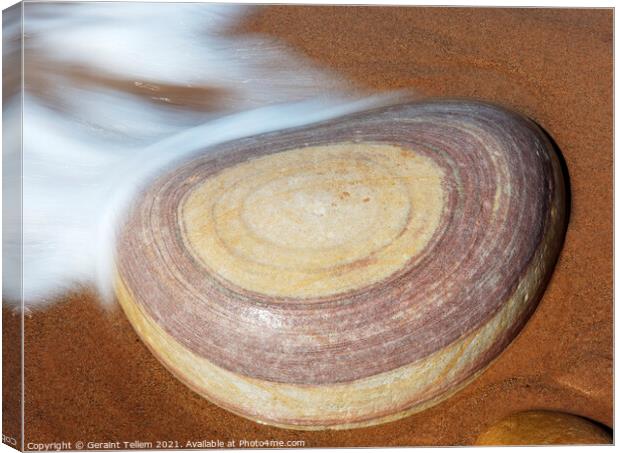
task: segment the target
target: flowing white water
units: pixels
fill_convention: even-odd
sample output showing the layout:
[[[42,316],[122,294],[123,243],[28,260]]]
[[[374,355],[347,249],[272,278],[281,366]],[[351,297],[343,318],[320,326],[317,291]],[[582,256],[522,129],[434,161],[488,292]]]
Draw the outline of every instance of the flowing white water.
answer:
[[[336,75],[317,68],[271,37],[231,35],[227,30],[252,10],[237,5],[140,3],[26,4],[24,12],[24,71],[22,172],[5,173],[5,208],[19,202],[19,181],[23,183],[23,219],[16,215],[4,219],[3,249],[6,256],[3,285],[5,302],[20,305],[22,298],[27,308],[42,307],[77,285],[95,285],[103,302],[113,301],[112,279],[114,268],[115,235],[127,206],[139,188],[172,162],[208,150],[209,146],[242,137],[319,122],[389,102],[394,96],[362,97]],[[17,91],[2,107],[5,120],[4,166],[9,169],[19,156],[19,145],[9,138],[18,136],[21,94]],[[4,37],[18,36],[20,29],[5,22]],[[23,259],[23,276],[18,265],[6,270],[7,263],[19,263]],[[19,40],[14,39],[12,51],[18,53]],[[5,215],[20,209],[5,209]]]

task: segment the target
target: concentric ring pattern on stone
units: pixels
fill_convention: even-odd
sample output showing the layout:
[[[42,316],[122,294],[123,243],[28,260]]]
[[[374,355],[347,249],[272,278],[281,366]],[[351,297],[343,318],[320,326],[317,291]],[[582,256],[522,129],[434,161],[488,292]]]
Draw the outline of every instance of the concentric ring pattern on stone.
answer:
[[[443,100],[396,106],[359,114],[313,127],[268,134],[225,144],[179,166],[158,179],[139,197],[122,232],[118,258],[118,296],[131,322],[153,352],[183,381],[214,402],[244,416],[275,425],[310,429],[359,426],[383,422],[420,410],[448,396],[482,370],[515,336],[538,300],[561,245],[564,221],[564,188],[558,160],[545,136],[532,122],[506,110],[485,103]]]

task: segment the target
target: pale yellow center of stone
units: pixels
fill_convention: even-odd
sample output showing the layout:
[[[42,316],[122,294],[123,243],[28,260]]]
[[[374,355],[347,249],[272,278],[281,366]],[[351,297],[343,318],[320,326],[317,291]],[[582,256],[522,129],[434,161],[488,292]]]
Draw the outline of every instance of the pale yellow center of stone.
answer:
[[[302,148],[277,153],[254,159],[223,170],[194,188],[180,206],[186,244],[196,258],[214,274],[244,289],[277,297],[323,297],[361,288],[385,279],[400,269],[426,246],[439,224],[445,197],[442,186],[443,172],[431,159],[394,145],[341,143],[333,145]]]

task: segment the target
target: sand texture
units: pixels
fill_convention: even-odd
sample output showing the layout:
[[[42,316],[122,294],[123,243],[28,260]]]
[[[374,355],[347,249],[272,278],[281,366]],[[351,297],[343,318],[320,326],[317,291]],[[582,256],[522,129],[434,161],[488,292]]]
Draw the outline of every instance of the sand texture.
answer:
[[[504,105],[536,120],[550,135],[563,155],[570,177],[570,214],[566,239],[554,274],[535,312],[520,334],[477,380],[445,401],[425,411],[383,425],[352,430],[311,432],[286,430],[258,424],[235,415],[205,400],[176,379],[151,353],[135,333],[120,306],[108,312],[99,306],[91,293],[77,291],[45,311],[29,314],[25,320],[25,416],[27,441],[150,441],[177,440],[183,447],[187,441],[259,439],[304,440],[306,446],[471,445],[482,431],[513,412],[536,409],[560,410],[612,425],[612,10],[606,10],[302,7],[267,7],[243,24],[244,31],[267,33],[284,40],[297,51],[366,87],[382,90],[409,87],[422,96],[474,97]],[[4,317],[15,316],[5,309]]]

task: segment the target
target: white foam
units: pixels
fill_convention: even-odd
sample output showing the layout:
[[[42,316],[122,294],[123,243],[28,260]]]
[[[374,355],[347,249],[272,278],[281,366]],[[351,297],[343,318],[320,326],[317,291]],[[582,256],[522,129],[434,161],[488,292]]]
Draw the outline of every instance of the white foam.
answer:
[[[334,74],[318,69],[272,38],[257,36],[232,37],[222,33],[247,13],[249,9],[235,5],[142,3],[92,3],[53,5],[27,3],[25,7],[26,91],[23,108],[23,218],[5,219],[4,251],[9,261],[18,259],[21,252],[20,236],[23,232],[23,288],[16,269],[5,274],[4,295],[7,302],[23,300],[28,308],[42,307],[77,285],[95,285],[105,302],[114,301],[112,283],[116,231],[127,206],[139,187],[177,159],[185,158],[218,143],[275,130],[306,125],[379,105],[391,99],[385,96],[354,99],[351,89]],[[216,108],[172,105],[168,99],[138,95],[133,91],[86,83],[75,75],[75,67],[84,73],[132,83],[149,90],[166,84],[196,91],[196,96],[204,96],[204,87],[215,87],[226,95]],[[5,128],[19,125],[19,96],[4,105]],[[19,199],[9,193],[8,203]],[[5,161],[19,156],[4,155]]]

